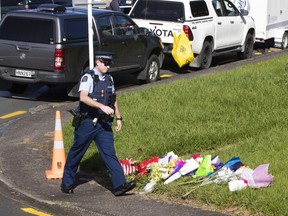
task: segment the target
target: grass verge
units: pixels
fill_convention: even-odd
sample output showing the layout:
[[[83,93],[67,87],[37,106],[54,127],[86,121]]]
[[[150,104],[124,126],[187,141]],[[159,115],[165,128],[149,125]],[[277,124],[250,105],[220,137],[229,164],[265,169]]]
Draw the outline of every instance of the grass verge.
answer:
[[[215,74],[184,80],[179,80],[160,86],[156,86],[127,94],[118,94],[118,100],[123,118],[123,130],[119,133],[115,133],[115,143],[119,159],[131,158],[140,162],[154,156],[161,156],[171,151],[186,160],[193,154],[199,152],[203,154],[219,155],[223,163],[234,156],[240,157],[242,162],[253,169],[259,165],[266,163],[270,164],[269,171],[274,177],[275,182],[272,187],[256,189],[248,188],[244,190],[231,193],[226,185],[207,185],[200,188],[186,198],[214,206],[221,210],[228,209],[234,209],[230,214],[242,214],[241,211],[248,211],[250,215],[287,215],[288,210],[287,180],[286,170],[288,165],[286,157],[288,137],[288,65],[287,54],[280,57],[253,65],[246,66],[219,74]],[[181,200],[181,196],[191,189],[191,185],[178,186],[181,183],[191,180],[191,177],[183,177],[168,185],[159,183],[152,194],[160,195],[176,201]],[[103,164],[96,151],[95,145],[91,145],[81,163],[83,170],[93,170],[99,168],[98,164]],[[73,128],[68,124],[63,127],[65,142],[65,147],[67,151],[73,142]],[[147,182],[147,178],[138,179],[139,190],[143,188]]]

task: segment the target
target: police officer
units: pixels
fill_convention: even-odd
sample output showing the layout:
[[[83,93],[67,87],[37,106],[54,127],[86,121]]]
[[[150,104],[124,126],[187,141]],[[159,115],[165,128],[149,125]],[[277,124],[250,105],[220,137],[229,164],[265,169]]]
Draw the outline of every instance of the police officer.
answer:
[[[106,8],[109,10],[117,11],[121,11],[119,3],[119,0],[110,0],[110,5]]]
[[[80,162],[93,139],[96,144],[98,150],[110,173],[113,187],[113,194],[116,196],[120,196],[133,189],[136,185],[136,181],[126,182],[123,170],[116,155],[114,144],[114,138],[112,128],[113,117],[116,116],[116,132],[120,131],[122,126],[122,120],[116,98],[114,84],[112,77],[107,72],[112,61],[112,53],[100,52],[95,54],[95,68],[85,73],[81,78],[79,87],[80,97],[78,113],[80,116],[81,120],[75,128],[74,135],[74,142],[68,154],[65,166],[61,187],[62,192],[72,194],[75,181],[75,176]]]

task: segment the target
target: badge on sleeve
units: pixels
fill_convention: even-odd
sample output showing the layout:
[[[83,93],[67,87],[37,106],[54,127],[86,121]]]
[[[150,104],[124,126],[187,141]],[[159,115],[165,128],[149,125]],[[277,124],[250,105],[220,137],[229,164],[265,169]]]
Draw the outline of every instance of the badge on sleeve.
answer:
[[[82,82],[87,82],[88,78],[87,76],[84,76],[81,81]]]

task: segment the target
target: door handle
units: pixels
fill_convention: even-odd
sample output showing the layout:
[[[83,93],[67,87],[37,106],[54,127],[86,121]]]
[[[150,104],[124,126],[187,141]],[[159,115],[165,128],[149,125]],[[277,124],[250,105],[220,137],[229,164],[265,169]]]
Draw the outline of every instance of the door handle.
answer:
[[[17,45],[16,48],[17,51],[26,51],[26,52],[30,50],[30,47],[29,46],[25,46]]]
[[[234,24],[234,21],[230,21],[231,24]]]
[[[124,41],[122,41],[121,43],[122,45],[126,45],[128,44]]]
[[[216,24],[221,25],[222,25],[222,22],[219,22]]]

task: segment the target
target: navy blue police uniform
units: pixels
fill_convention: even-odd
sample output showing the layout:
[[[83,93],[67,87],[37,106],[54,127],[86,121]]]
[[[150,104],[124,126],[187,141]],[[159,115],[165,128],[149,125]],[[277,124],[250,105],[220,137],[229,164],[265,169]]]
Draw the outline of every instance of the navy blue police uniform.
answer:
[[[113,187],[113,192],[115,196],[121,195],[135,187],[135,181],[130,182],[126,182],[123,170],[116,155],[114,144],[114,137],[112,129],[112,125],[113,117],[106,115],[102,110],[91,107],[80,101],[79,103],[78,112],[81,116],[81,121],[78,127],[74,131],[74,142],[68,154],[66,162],[61,186],[61,190],[65,193],[73,193],[73,190],[75,182],[75,178],[79,164],[81,160],[88,148],[91,142],[94,141],[102,158],[106,165],[106,166],[110,173]],[[113,78],[108,74],[102,74],[94,69],[87,72],[82,76],[79,88],[79,92],[84,89],[88,91],[88,96],[94,100],[114,109],[114,105],[116,98]]]

